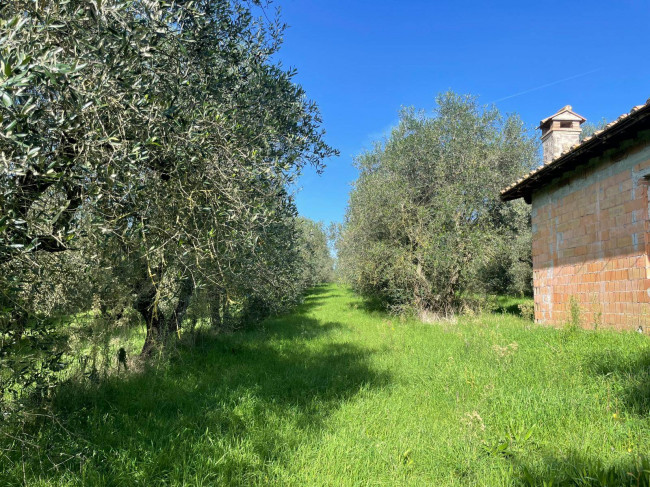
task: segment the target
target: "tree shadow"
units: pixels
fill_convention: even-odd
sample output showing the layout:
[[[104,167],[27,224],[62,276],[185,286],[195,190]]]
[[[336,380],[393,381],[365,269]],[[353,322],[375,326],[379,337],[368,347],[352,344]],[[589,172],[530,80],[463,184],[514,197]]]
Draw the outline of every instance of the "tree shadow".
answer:
[[[529,464],[516,459],[512,459],[519,485],[532,486],[600,486],[604,487],[621,486],[633,486],[646,487],[650,486],[650,457],[642,455],[634,457],[630,456],[628,460],[606,465],[599,459],[588,458],[575,451],[571,451],[561,457],[550,454],[541,455],[541,461]]]
[[[333,288],[331,285],[323,284],[311,288],[306,291],[303,300],[296,308],[294,314],[305,313],[321,305],[332,298],[341,297],[340,293],[338,293],[336,288]]]
[[[339,322],[320,322],[315,327],[312,319],[301,317],[292,318],[293,323],[289,326],[275,326],[277,320],[268,320],[262,332],[265,339],[268,340],[272,339],[275,340],[279,339],[286,340],[310,340],[331,332],[335,330],[349,329],[349,326]]]
[[[388,314],[388,305],[384,301],[377,297],[365,297],[359,302],[354,302],[347,305],[352,309],[360,309],[368,313],[375,314]]]
[[[503,304],[499,303],[495,308],[495,312],[499,314],[508,314],[516,316],[521,318],[521,311],[517,304]]]
[[[615,383],[615,390],[621,391],[619,395],[628,413],[643,415],[650,413],[650,355],[647,348],[642,351],[637,351],[633,356],[625,355],[619,350],[607,349],[586,358],[584,368]]]
[[[319,284],[308,289],[304,294],[308,297],[320,296],[332,293],[332,288],[330,284]]]
[[[495,313],[513,315],[513,316],[522,317],[522,312],[520,305],[528,302],[531,307],[532,305],[532,297],[526,296],[518,297],[520,296],[500,295],[489,297],[488,299],[492,301],[492,308]]]
[[[202,335],[191,348],[181,344],[168,360],[152,363],[140,371],[110,377],[98,385],[73,381],[63,385],[51,404],[57,421],[40,421],[36,443],[5,455],[15,467],[0,473],[0,483],[48,481],[54,484],[79,481],[84,484],[147,485],[194,483],[199,477],[205,485],[247,485],[253,483],[269,483],[279,466],[286,465],[302,443],[317,439],[328,418],[341,404],[365,389],[385,386],[391,379],[387,374],[373,370],[368,361],[373,352],[348,343],[312,343],[312,339],[344,325],[335,322],[325,323],[299,314],[273,320],[266,331],[255,330],[227,335]]]

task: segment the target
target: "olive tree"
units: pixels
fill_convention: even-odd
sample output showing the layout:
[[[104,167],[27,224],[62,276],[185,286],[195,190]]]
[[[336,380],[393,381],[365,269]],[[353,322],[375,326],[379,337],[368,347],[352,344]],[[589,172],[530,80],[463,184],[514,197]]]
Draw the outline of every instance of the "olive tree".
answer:
[[[333,281],[333,259],[330,252],[327,232],[321,222],[315,222],[306,218],[302,217],[298,219],[299,232],[299,241],[300,257],[302,261],[302,283],[304,287],[309,287]]]
[[[439,96],[433,116],[410,109],[403,110],[398,124],[387,139],[357,158],[356,165],[360,173],[351,193],[345,223],[338,245],[339,263],[349,282],[364,294],[380,298],[386,305],[445,314],[461,310],[476,293],[486,289],[486,276],[512,240],[528,232],[529,219],[526,208],[498,201],[500,188],[534,165],[537,145],[527,135],[522,123],[516,116],[503,117],[495,108],[481,108],[474,97],[446,93]],[[515,262],[501,263],[500,270],[510,272]]]
[[[234,0],[175,1],[127,0],[44,2],[16,0],[0,6],[0,178],[2,213],[0,220],[0,259],[2,286],[0,317],[5,357],[27,328],[51,329],[61,318],[86,309],[98,299],[100,311],[120,315],[126,307],[136,309],[148,327],[143,354],[178,330],[198,289],[209,289],[220,303],[236,303],[240,312],[247,303],[289,302],[300,290],[288,285],[299,272],[295,248],[295,203],[285,189],[308,163],[321,170],[323,159],[335,153],[323,140],[317,107],[293,81],[295,71],[286,71],[272,59],[280,46],[283,26],[276,17],[254,17],[255,9],[267,9],[267,4]],[[60,287],[62,269],[73,270],[69,279],[84,289],[84,293],[67,293],[56,306],[34,307],[42,299],[39,281]],[[43,344],[42,334],[34,332],[34,340]]]

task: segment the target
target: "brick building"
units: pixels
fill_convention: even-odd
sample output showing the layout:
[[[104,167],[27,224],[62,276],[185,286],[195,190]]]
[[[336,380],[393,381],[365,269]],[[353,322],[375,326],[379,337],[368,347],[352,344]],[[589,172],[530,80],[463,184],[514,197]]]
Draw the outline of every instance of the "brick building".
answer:
[[[636,329],[650,327],[650,232],[648,188],[650,179],[650,100],[645,104],[634,108],[591,136],[580,141],[581,125],[585,120],[568,106],[541,122],[544,164],[501,192],[501,199],[505,201],[524,198],[532,207],[533,255],[533,279],[536,322],[560,325],[570,320],[570,308],[579,309],[581,324],[586,327],[603,325],[621,329]]]

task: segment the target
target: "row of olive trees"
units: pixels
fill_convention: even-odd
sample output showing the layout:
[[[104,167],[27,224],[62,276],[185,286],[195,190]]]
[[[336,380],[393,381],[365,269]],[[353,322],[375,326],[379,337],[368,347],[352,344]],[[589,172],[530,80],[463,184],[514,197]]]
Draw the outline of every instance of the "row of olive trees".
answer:
[[[323,140],[318,111],[292,79],[294,75],[274,62],[284,26],[268,16],[266,3],[231,0],[171,1],[158,0],[48,1],[14,0],[0,4],[0,325],[3,392],[38,382],[61,365],[62,349],[53,340],[66,317],[92,309],[115,321],[135,311],[146,324],[145,356],[177,331],[198,301],[209,302],[210,322],[217,327],[238,317],[271,313],[297,300],[305,281],[301,231],[292,197],[286,190],[307,163],[321,170],[323,159],[335,153]]]
[[[536,142],[527,136],[521,121],[515,116],[502,117],[495,108],[481,108],[474,97],[446,93],[438,97],[434,116],[404,109],[397,125],[386,140],[358,157],[356,164],[360,173],[351,193],[346,219],[337,244],[340,269],[345,279],[361,292],[395,308],[447,314],[459,311],[484,292],[529,292],[531,285],[530,228],[528,208],[524,204],[499,202],[499,190],[534,165],[536,154]]]
[[[298,221],[300,233],[300,243],[299,247],[301,256],[300,261],[304,263],[301,278],[303,287],[310,287],[320,284],[334,281],[334,260],[330,252],[329,245],[330,237],[322,222],[315,222],[301,216]]]

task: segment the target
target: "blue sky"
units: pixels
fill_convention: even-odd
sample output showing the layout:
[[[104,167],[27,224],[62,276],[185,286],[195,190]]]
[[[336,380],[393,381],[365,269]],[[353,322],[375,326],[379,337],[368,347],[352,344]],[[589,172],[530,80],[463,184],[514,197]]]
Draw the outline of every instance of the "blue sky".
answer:
[[[327,141],[342,152],[340,157],[329,160],[324,174],[320,176],[308,169],[301,178],[297,202],[301,215],[326,222],[343,220],[350,184],[357,178],[352,159],[395,125],[401,105],[431,110],[437,93],[448,90],[478,95],[482,103],[495,103],[503,113],[517,112],[532,131],[543,118],[568,104],[590,121],[612,120],[635,105],[643,103],[650,97],[650,0],[499,2],[392,0],[276,0],[282,11],[282,18],[289,26],[279,58],[285,66],[298,68],[297,80],[320,106]]]

